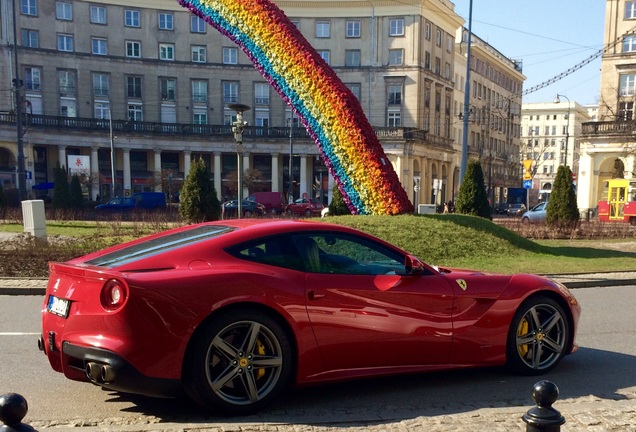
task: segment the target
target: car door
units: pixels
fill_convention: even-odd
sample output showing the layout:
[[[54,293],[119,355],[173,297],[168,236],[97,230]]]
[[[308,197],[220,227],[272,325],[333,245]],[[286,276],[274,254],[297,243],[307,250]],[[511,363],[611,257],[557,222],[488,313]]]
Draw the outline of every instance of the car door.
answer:
[[[446,363],[449,359],[452,340],[452,321],[453,291],[446,279],[432,270],[410,275],[405,273],[404,254],[365,237],[340,233],[310,233],[292,236],[301,257],[306,263],[306,296],[307,312],[321,353],[328,370],[416,366]]]

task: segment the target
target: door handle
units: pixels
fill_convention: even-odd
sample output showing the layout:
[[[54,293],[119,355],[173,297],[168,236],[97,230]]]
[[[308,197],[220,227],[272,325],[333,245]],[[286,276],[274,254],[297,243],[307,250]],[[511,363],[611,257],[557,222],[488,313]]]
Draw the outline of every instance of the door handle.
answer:
[[[323,293],[319,293],[313,290],[309,290],[308,295],[308,299],[311,300],[317,300],[325,297],[325,294]]]

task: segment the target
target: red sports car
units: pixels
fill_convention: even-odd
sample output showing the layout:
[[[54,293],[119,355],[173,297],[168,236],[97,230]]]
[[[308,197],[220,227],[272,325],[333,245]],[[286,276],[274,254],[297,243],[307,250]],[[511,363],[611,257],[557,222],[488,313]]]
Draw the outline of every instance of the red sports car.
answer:
[[[504,365],[524,374],[541,374],[554,368],[564,356],[574,351],[580,304],[565,287],[548,279],[531,275],[500,275],[430,266],[392,245],[357,230],[327,223],[287,220],[247,220],[242,219],[185,226],[123,244],[62,263],[52,263],[42,314],[42,334],[39,344],[53,368],[72,380],[87,381],[111,390],[157,396],[187,394],[196,402],[225,414],[248,414],[260,409],[290,386],[382,375],[468,367]]]

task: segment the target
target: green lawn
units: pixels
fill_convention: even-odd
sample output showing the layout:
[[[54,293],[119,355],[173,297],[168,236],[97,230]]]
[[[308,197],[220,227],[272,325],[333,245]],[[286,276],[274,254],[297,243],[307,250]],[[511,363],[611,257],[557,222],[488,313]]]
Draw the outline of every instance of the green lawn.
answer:
[[[367,232],[399,246],[431,264],[507,273],[520,272],[547,274],[606,271],[636,270],[636,238],[621,240],[632,246],[622,251],[602,246],[615,241],[602,239],[573,241],[555,240],[531,241],[485,219],[457,214],[439,215],[369,216],[343,216],[314,219],[353,227]],[[100,238],[95,244],[111,244],[169,228],[167,223],[160,224],[137,222],[132,223],[102,222],[65,222],[49,221],[47,225],[47,234],[82,238]],[[11,232],[23,232],[22,224],[2,224],[0,231]]]

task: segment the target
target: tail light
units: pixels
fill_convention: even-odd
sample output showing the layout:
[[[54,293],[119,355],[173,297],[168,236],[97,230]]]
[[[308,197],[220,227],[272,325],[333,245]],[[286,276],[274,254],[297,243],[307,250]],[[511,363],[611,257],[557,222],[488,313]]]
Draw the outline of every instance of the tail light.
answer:
[[[128,295],[128,290],[126,285],[121,281],[114,279],[110,279],[105,284],[102,289],[100,297],[101,305],[107,311],[112,312],[121,308],[126,302]]]

